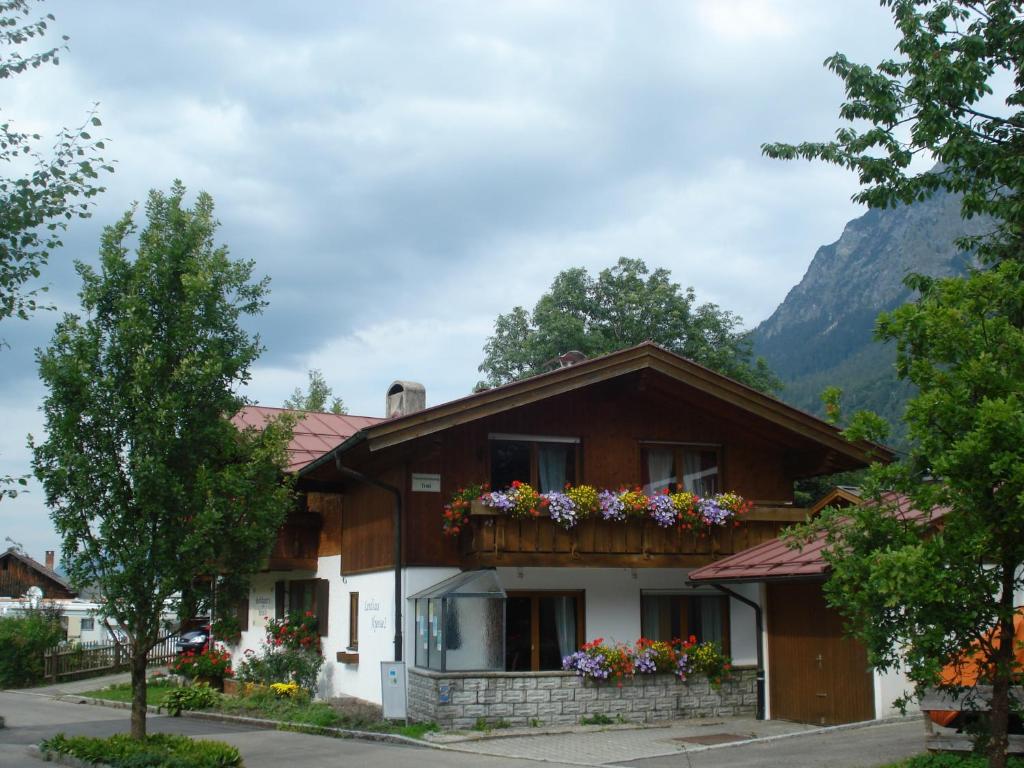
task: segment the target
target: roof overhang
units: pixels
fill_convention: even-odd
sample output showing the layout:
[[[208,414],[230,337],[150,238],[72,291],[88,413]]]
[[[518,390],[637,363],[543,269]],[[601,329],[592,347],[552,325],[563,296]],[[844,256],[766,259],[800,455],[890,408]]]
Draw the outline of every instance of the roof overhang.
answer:
[[[650,370],[658,372],[708,395],[768,421],[860,463],[866,464],[876,460],[889,461],[894,456],[888,448],[868,441],[848,442],[835,427],[812,415],[671,352],[650,342],[459,399],[398,418],[384,421],[362,430],[331,451],[300,470],[300,476],[316,470],[365,440],[371,453],[463,424],[638,371]]]

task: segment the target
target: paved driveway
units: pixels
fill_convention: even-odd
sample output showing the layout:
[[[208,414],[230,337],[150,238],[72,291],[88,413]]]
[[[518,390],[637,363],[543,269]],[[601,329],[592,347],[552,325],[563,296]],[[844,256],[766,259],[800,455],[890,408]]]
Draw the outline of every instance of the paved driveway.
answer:
[[[191,719],[149,715],[150,732],[171,732],[226,741],[240,748],[248,768],[355,766],[368,768],[537,768],[540,760],[553,768],[570,765],[626,765],[644,768],[697,768],[783,766],[790,768],[865,768],[884,764],[923,751],[923,727],[918,720],[846,730],[824,730],[752,744],[696,751],[672,740],[670,729],[629,730],[555,736],[528,736],[458,745],[458,750],[409,747],[266,730]],[[0,692],[0,712],[9,727],[0,731],[0,766],[37,768],[43,764],[26,756],[26,747],[56,733],[104,736],[128,730],[128,711],[59,701],[38,692]],[[736,731],[739,723],[726,721],[712,730]],[[794,728],[780,723],[766,726],[778,734]]]

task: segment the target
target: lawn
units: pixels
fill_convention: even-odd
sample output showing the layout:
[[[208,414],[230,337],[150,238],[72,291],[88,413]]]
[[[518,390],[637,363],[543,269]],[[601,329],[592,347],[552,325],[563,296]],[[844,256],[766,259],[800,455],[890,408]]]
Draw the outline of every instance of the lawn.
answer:
[[[84,692],[82,696],[104,700],[128,703],[132,701],[131,683],[122,683],[109,686],[103,689]],[[168,682],[151,682],[147,686],[147,704],[154,706],[162,705],[166,696],[175,686]]]

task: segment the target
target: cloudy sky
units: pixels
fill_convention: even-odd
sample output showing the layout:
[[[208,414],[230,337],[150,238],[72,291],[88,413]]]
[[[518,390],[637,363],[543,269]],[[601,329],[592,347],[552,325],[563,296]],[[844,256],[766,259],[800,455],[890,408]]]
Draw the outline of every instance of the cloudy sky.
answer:
[[[761,142],[829,137],[835,126],[842,87],[820,63],[835,50],[872,63],[890,53],[896,37],[877,0],[564,1],[308,2],[296,5],[244,2],[89,2],[53,0],[40,7],[58,17],[53,31],[71,38],[60,65],[0,82],[0,117],[51,137],[61,126],[77,124],[96,101],[116,170],[90,221],[76,224],[45,274],[60,310],[75,311],[77,286],[71,260],[94,261],[100,230],[153,187],[166,189],[173,178],[214,195],[224,244],[272,278],[271,308],[253,325],[267,345],[247,394],[262,404],[279,405],[310,368],[320,368],[354,414],[382,415],[385,388],[397,377],[423,381],[432,405],[470,391],[494,317],[520,303],[530,308],[559,270],[578,265],[597,271],[625,255],[670,269],[678,282],[757,325],[800,279],[818,246],[835,240],[859,209],[849,201],[856,182],[840,169],[762,159]],[[10,347],[0,351],[0,475],[28,473],[27,433],[42,434],[34,350],[47,343],[59,312],[42,312],[30,322],[6,321],[0,331]],[[0,537],[10,536],[38,558],[58,545],[37,485],[0,505]]]

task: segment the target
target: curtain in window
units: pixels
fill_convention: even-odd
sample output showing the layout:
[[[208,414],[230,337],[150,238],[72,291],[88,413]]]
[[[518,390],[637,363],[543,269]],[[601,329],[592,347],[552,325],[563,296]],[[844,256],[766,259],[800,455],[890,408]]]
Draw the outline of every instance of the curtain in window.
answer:
[[[684,485],[686,489],[702,497],[714,495],[717,491],[717,481],[718,471],[716,454],[712,451],[685,451],[683,456],[684,464]]]
[[[671,634],[668,628],[662,629],[661,624],[661,610],[668,598],[648,595],[641,598],[641,607],[642,611],[641,626],[644,637],[654,640],[672,639],[666,636]]]
[[[572,448],[561,444],[542,444],[538,444],[539,481],[540,487],[538,492],[545,493],[563,490],[566,483],[569,479],[567,475],[567,468]]]
[[[721,646],[723,638],[722,613],[722,601],[718,598],[711,598],[703,597],[698,599],[700,617],[701,641],[715,641]]]
[[[554,610],[554,620],[559,651],[562,658],[574,653],[577,649],[576,628],[576,599],[568,596],[557,596],[552,598]]]
[[[677,481],[675,476],[674,457],[674,450],[670,448],[649,448],[645,449],[649,482],[646,489],[648,493],[656,494],[667,488],[672,491]]]

